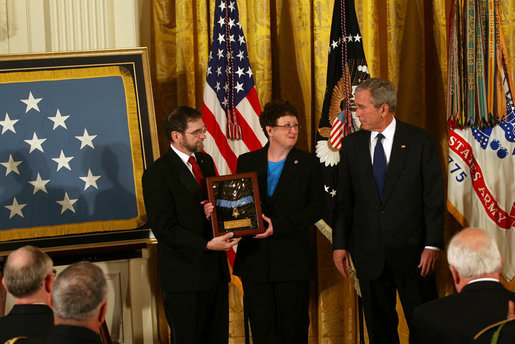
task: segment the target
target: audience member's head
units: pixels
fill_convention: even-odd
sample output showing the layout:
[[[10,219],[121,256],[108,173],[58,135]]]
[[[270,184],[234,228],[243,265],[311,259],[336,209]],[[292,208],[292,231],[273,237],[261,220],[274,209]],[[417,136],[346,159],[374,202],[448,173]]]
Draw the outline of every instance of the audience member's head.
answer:
[[[38,248],[33,246],[24,246],[12,252],[7,258],[4,267],[2,282],[7,291],[13,295],[17,304],[42,303],[49,305],[51,304],[51,295],[54,282],[54,275],[52,259],[48,255]]]
[[[175,131],[180,133],[184,133],[188,127],[188,123],[202,118],[202,114],[197,110],[190,107],[184,106],[179,106],[172,111],[164,118],[163,123],[163,130],[165,135],[170,142],[174,141],[171,134]]]
[[[469,281],[479,278],[493,278],[498,279],[502,266],[502,260],[501,255],[495,240],[490,234],[483,230],[475,228],[466,228],[454,236],[449,243],[447,257],[458,293]]]
[[[104,319],[107,308],[107,284],[103,273],[101,269],[95,265],[89,262],[78,262],[68,267],[60,273],[56,279],[54,287],[53,298],[54,313],[57,325],[70,325],[86,327],[97,333]]]
[[[275,127],[278,123],[278,119],[284,116],[290,116],[294,117],[298,119],[299,117],[297,109],[288,101],[277,100],[269,102],[265,105],[261,114],[259,118],[260,124],[267,139],[269,136],[267,131],[267,127]]]

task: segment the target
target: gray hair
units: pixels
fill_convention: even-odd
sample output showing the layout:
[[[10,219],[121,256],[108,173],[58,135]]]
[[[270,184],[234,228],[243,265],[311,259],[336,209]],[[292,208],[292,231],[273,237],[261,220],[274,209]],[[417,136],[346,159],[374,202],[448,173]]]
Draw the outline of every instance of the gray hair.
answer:
[[[448,263],[454,267],[461,277],[467,278],[472,277],[478,277],[498,272],[501,270],[502,261],[500,251],[494,238],[484,230],[473,228],[467,228],[458,233],[451,239],[447,252]]]
[[[54,312],[58,318],[65,319],[72,319],[80,321],[88,319],[95,315],[98,306],[106,300],[107,296],[107,284],[103,273],[101,269],[92,263],[84,261],[72,264],[59,274],[55,281],[52,297]]]
[[[12,252],[8,257],[5,264],[3,273],[4,275],[4,280],[8,290],[13,296],[18,298],[30,296],[36,292],[43,286],[43,282],[47,275],[52,272],[53,264],[52,259],[40,249],[33,246],[27,245]]]
[[[355,91],[357,93],[362,91],[369,90],[370,92],[371,98],[370,100],[375,107],[378,108],[383,104],[387,104],[391,113],[395,112],[397,101],[396,90],[394,85],[390,81],[379,78],[369,78],[358,85]]]

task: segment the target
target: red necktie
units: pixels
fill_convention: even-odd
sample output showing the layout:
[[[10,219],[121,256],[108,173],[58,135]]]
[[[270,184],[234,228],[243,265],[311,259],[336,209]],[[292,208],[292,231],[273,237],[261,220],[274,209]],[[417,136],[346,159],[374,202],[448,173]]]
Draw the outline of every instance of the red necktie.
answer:
[[[193,173],[201,189],[204,199],[206,196],[206,184],[205,179],[200,168],[199,167],[194,156],[193,155],[189,157],[188,161],[192,167]]]

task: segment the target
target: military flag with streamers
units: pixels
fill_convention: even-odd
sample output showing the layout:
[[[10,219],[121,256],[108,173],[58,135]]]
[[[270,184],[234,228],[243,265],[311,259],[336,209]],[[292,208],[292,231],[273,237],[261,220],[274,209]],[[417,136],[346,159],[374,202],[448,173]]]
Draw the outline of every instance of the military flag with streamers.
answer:
[[[503,274],[509,281],[515,274],[515,256],[512,252],[515,244],[515,186],[513,182],[515,173],[515,115],[512,95],[513,87],[508,58],[500,23],[498,5],[496,0],[453,0],[449,34],[448,73],[448,102],[447,106],[449,133],[448,200],[448,209],[463,226],[473,226],[487,230],[496,238],[503,255]]]
[[[243,153],[261,148],[266,143],[266,138],[260,127],[259,120],[261,108],[255,87],[253,75],[249,62],[245,37],[240,23],[236,0],[217,0],[214,17],[213,37],[210,52],[203,99],[202,112],[208,133],[205,143],[205,150],[213,157],[218,173],[224,175],[236,172],[237,157]]]
[[[318,222],[317,226],[326,236],[330,237],[330,228],[333,224],[333,215],[336,192],[337,177],[336,168],[340,158],[339,152],[343,137],[353,132],[359,128],[359,121],[353,116],[355,112],[354,95],[354,89],[360,82],[370,77],[364,53],[361,34],[358,24],[353,0],[335,0],[329,46],[327,78],[322,114],[319,125],[317,136],[316,153],[321,163],[325,190],[328,205],[324,219]]]

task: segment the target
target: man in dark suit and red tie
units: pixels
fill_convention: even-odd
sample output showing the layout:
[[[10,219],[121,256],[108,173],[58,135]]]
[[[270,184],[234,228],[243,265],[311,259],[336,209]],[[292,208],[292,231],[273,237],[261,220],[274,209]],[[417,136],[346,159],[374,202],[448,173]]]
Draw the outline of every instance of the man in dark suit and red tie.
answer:
[[[371,78],[358,85],[355,92],[356,114],[361,123],[361,130],[346,137],[343,142],[339,167],[337,204],[333,232],[333,260],[340,273],[345,277],[350,266],[350,253],[354,263],[362,292],[364,312],[370,343],[400,343],[397,331],[398,319],[396,311],[396,293],[398,291],[407,322],[409,327],[414,308],[437,297],[436,281],[433,273],[438,260],[439,249],[443,247],[443,236],[445,201],[442,172],[435,142],[429,132],[397,120],[394,116],[397,101],[395,87],[387,80]]]
[[[206,199],[205,178],[216,174],[212,158],[207,154],[202,152],[206,129],[201,114],[196,110],[185,106],[177,108],[166,117],[163,124],[164,132],[170,143],[171,149],[151,165],[143,174],[143,193],[149,224],[158,241],[158,254],[164,305],[167,319],[171,329],[171,343],[211,344],[228,344],[228,284],[230,280],[225,251],[238,243],[239,239],[233,240],[233,232],[213,238],[211,225],[204,215],[203,204]]]

